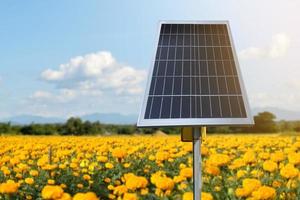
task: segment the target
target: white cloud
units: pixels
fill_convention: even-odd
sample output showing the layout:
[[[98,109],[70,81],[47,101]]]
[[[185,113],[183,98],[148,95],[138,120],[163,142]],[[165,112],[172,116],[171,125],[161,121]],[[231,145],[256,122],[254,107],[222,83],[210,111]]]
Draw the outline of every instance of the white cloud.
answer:
[[[125,114],[134,113],[139,109],[139,104],[146,76],[145,70],[139,70],[133,67],[117,61],[110,52],[103,51],[92,53],[85,55],[72,58],[66,63],[61,65],[57,68],[49,68],[41,73],[41,79],[54,86],[54,88],[47,90],[39,90],[30,95],[25,102],[27,110],[32,110],[36,113],[45,113],[48,115],[60,115],[65,116],[74,115],[97,112],[117,112]]]
[[[285,87],[291,91],[291,93],[300,93],[296,91],[300,91],[300,80],[295,78],[290,78],[290,79],[286,81],[285,86]]]
[[[133,95],[140,94],[143,90],[141,83],[145,80],[146,74],[144,70],[138,70],[130,66],[117,62],[110,52],[104,51],[99,51],[101,52],[92,53],[82,56],[78,56],[74,58],[71,58],[69,62],[65,64],[61,64],[58,69],[48,69],[42,72],[41,76],[43,80],[54,83],[58,88],[62,88],[75,90],[79,90],[83,93],[101,93],[110,90],[116,94]]]
[[[266,93],[262,92],[260,93],[256,93],[252,95],[251,94],[250,103],[253,108],[260,107],[275,107],[284,109],[289,110],[299,110],[300,108],[300,107],[298,104],[300,97],[300,95],[296,93],[281,93],[276,95],[273,93]],[[293,105],[293,107],[290,106]]]
[[[75,91],[68,89],[60,89],[57,93],[53,93],[46,91],[42,91],[42,90],[34,92],[29,98],[36,101],[45,103],[48,102],[53,102],[60,103],[69,102],[69,101],[74,99],[77,96]]]
[[[273,36],[270,45],[266,47],[250,47],[241,51],[239,55],[240,55],[240,58],[245,59],[249,59],[268,58],[276,58],[284,56],[287,52],[290,46],[290,39],[288,35],[284,33],[280,33]]]

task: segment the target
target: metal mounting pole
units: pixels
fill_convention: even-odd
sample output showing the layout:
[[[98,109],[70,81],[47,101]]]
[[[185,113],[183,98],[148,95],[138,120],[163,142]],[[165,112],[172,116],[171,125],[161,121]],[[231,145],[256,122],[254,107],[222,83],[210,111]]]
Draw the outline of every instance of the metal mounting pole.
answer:
[[[201,159],[202,161],[201,154],[201,134],[199,128],[200,127],[194,127],[193,130],[193,193],[194,191],[193,199],[196,200],[201,200],[202,182]]]

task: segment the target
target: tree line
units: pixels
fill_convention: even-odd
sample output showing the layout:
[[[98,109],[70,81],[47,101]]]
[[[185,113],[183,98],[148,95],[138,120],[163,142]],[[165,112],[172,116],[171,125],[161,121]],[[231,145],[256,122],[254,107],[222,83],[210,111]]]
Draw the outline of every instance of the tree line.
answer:
[[[152,134],[159,130],[167,134],[179,134],[182,129],[174,127],[150,128],[137,128],[136,125],[127,125],[107,124],[103,124],[98,121],[97,122],[83,121],[79,118],[75,117],[70,117],[65,123],[45,124],[37,124],[33,123],[25,125],[20,125],[8,123],[0,123],[0,134],[10,134],[33,135],[91,135],[114,134]],[[222,126],[208,127],[208,133],[265,133],[288,132],[294,131],[295,132],[300,132],[300,121],[276,121],[276,116],[269,112],[262,112],[254,116],[254,121],[256,123],[252,126],[239,126],[241,127]]]

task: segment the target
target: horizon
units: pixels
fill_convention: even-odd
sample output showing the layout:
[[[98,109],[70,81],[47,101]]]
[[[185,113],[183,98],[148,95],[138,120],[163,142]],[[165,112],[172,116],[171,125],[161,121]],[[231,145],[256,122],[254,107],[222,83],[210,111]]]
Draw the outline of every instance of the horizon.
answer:
[[[189,3],[177,1],[159,1],[143,2],[135,1],[119,2],[117,7],[115,2],[100,2],[94,0],[87,2],[69,1],[60,2],[60,7],[51,1],[35,2],[31,1],[18,3],[2,2],[0,17],[7,20],[0,22],[1,41],[0,60],[0,119],[21,115],[31,115],[66,118],[70,116],[80,116],[95,113],[118,113],[124,115],[138,115],[146,83],[147,74],[154,52],[154,42],[157,35],[157,25],[160,20],[229,20],[238,57],[252,111],[253,109],[269,107],[294,112],[300,112],[300,94],[296,92],[300,90],[300,69],[297,63],[297,52],[300,46],[300,41],[298,37],[300,30],[297,25],[299,1],[282,2],[278,0],[261,2],[257,0],[244,2],[214,0],[210,2],[189,1]],[[271,2],[273,10],[268,10]],[[256,15],[252,14],[252,10],[256,10]]]
[[[94,122],[98,121],[105,124],[135,124],[138,118],[138,114],[132,114],[110,113],[104,113],[97,112],[81,115],[73,115],[64,117],[54,116],[46,116],[27,114],[21,114],[6,118],[0,118],[0,123],[24,124],[36,123],[39,124],[47,124],[62,123],[66,122],[69,118],[79,118],[83,121],[87,121]],[[258,116],[259,113],[267,112],[271,113],[275,115],[275,121],[279,122],[284,121],[293,122],[300,121],[300,112],[296,112],[287,110],[283,110],[275,108],[270,107],[268,108],[256,108],[253,110],[251,112],[253,116]]]

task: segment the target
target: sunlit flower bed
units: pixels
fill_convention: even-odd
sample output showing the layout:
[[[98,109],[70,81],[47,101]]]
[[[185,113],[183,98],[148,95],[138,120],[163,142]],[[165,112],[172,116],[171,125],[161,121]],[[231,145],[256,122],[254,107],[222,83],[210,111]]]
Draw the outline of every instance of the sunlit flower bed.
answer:
[[[158,199],[189,200],[193,199],[192,188],[192,144],[180,142],[180,136],[120,136],[98,137],[65,137],[55,136],[49,137],[1,136],[0,141],[0,199],[22,199],[79,200],[115,199],[134,200],[139,199],[154,200]],[[202,200],[221,199],[263,200],[274,199],[300,199],[300,193],[300,150],[300,137],[258,136],[229,135],[219,136],[208,136],[202,145],[203,181]]]

